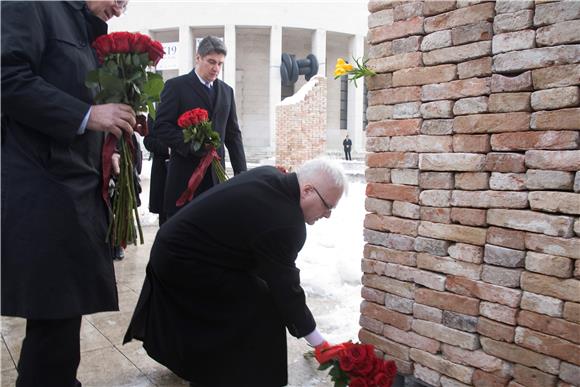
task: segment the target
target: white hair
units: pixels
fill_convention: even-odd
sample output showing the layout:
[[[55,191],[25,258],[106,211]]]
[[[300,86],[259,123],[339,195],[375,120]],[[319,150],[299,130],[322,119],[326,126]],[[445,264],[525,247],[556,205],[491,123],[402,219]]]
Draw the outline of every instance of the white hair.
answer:
[[[296,174],[300,185],[309,184],[313,184],[319,181],[324,176],[335,186],[341,189],[342,192],[346,194],[348,190],[348,183],[342,167],[337,163],[327,159],[314,159],[305,162],[297,169]]]

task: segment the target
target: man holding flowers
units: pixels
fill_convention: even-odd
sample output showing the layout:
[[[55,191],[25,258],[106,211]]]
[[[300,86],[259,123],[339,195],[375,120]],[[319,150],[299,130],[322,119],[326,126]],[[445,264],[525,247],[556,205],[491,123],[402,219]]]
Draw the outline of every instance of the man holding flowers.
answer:
[[[18,365],[17,387],[71,387],[80,385],[76,378],[80,357],[80,331],[82,315],[119,309],[111,249],[106,241],[107,223],[107,208],[101,196],[101,153],[105,132],[120,137],[124,132],[131,133],[136,122],[134,109],[123,104],[94,105],[93,97],[84,83],[87,72],[98,67],[97,57],[91,46],[93,40],[107,31],[106,21],[115,16],[120,16],[127,4],[124,0],[29,2],[1,2],[2,142],[1,151],[2,185],[2,210],[1,293],[2,315],[27,318],[26,333]]]
[[[196,150],[184,141],[183,129],[178,122],[180,116],[187,111],[197,108],[206,109],[214,131],[218,133],[222,145],[216,150],[224,167],[225,146],[228,150],[230,159],[235,175],[247,170],[241,132],[238,124],[233,89],[218,78],[227,52],[226,47],[220,39],[214,36],[208,36],[201,40],[197,50],[195,67],[190,73],[168,80],[161,94],[161,98],[153,131],[158,139],[170,147],[171,151],[168,167],[164,203],[164,210],[168,218],[175,214],[182,206],[176,204],[181,195],[188,187],[188,181],[208,151],[206,147]],[[194,194],[194,197],[217,184],[219,180],[212,168],[208,168]]]

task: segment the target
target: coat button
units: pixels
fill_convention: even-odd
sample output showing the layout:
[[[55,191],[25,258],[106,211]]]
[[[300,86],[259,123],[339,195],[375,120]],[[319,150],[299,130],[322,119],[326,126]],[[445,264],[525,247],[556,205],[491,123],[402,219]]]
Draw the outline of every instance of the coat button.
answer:
[[[81,47],[85,47],[87,45],[86,42],[82,41],[80,41],[79,44]]]

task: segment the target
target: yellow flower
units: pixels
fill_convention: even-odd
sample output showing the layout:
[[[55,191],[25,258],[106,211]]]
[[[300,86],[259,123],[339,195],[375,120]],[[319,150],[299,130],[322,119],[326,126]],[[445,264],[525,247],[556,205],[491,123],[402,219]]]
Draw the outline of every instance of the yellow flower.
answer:
[[[338,58],[336,64],[334,73],[335,77],[337,77],[345,75],[348,73],[353,70],[353,66],[350,64],[346,63],[344,59],[342,58]]]
[[[347,75],[349,81],[353,81],[356,87],[357,85],[356,80],[363,77],[373,76],[377,74],[372,70],[367,67],[366,64],[368,60],[360,59],[358,60],[354,58],[353,59],[356,65],[356,67],[353,65],[348,63],[342,58],[338,58],[336,62],[334,73],[335,79],[336,79],[342,76]]]

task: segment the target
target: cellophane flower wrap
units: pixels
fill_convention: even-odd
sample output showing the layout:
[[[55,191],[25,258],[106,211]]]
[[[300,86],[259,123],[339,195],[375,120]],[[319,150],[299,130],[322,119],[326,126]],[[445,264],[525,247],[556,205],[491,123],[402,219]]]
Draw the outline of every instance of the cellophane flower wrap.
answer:
[[[97,38],[92,45],[96,52],[101,66],[87,74],[85,85],[96,91],[95,104],[122,103],[131,106],[137,115],[137,124],[134,129],[143,136],[148,135],[146,113],[155,118],[154,103],[159,101],[163,83],[161,75],[148,71],[148,67],[155,66],[164,55],[164,50],[161,43],[139,33],[115,32]],[[102,196],[110,209],[111,215],[107,238],[113,245],[125,247],[128,243],[137,244],[137,233],[141,244],[144,242],[137,207],[137,195],[133,172],[136,154],[130,134],[125,131],[120,140],[110,133],[106,138],[102,153],[103,176],[102,187]],[[112,178],[111,173],[112,156],[117,150],[120,154],[120,173],[117,177],[111,194],[109,191],[109,184]]]
[[[185,144],[189,142],[192,152],[205,152],[199,164],[192,174],[188,182],[186,189],[178,199],[175,205],[182,206],[192,200],[195,191],[201,182],[210,163],[220,183],[226,181],[228,177],[221,163],[221,159],[216,151],[221,145],[221,140],[219,134],[213,129],[206,110],[201,108],[196,108],[185,112],[178,119],[178,125],[182,130]]]
[[[369,59],[357,59],[353,58],[355,65],[348,63],[342,58],[338,58],[335,67],[334,74],[334,78],[336,79],[342,76],[348,76],[348,80],[354,82],[355,87],[357,87],[357,79],[369,76],[375,76],[376,74],[373,70],[369,69],[366,65]]]
[[[317,350],[315,355],[320,364],[318,370],[323,370],[330,369],[329,375],[330,375],[335,387],[391,387],[396,375],[397,369],[395,363],[390,360],[385,360],[376,356],[374,346],[367,344],[347,342],[337,345],[331,346]]]

